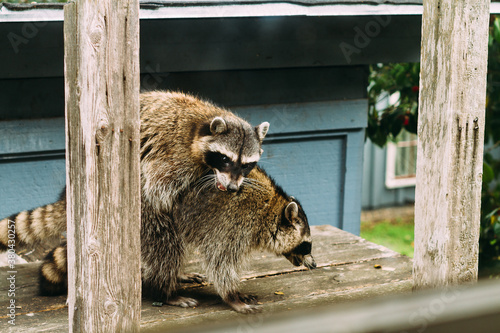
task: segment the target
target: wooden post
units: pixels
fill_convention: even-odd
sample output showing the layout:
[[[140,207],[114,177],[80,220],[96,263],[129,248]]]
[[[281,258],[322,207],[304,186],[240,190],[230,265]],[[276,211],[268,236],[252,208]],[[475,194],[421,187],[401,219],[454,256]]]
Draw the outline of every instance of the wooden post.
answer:
[[[135,332],[139,331],[141,296],[140,249],[139,96],[139,6],[137,0],[79,0],[65,6],[64,38],[65,46],[66,147],[67,174],[68,258],[68,282],[69,322],[70,332]]]
[[[489,0],[424,0],[422,35],[421,68],[418,135],[417,176],[415,212],[415,250],[413,274],[415,289],[450,285],[476,281],[477,277],[483,152],[489,11]]]

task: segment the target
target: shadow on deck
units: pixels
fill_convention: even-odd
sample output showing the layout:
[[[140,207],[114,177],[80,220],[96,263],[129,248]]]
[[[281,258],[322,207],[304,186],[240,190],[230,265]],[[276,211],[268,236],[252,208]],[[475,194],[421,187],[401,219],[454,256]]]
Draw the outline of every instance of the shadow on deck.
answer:
[[[256,253],[248,269],[244,272],[241,292],[258,296],[265,316],[274,313],[290,312],[299,309],[309,309],[325,305],[371,298],[375,296],[411,292],[412,284],[411,280],[412,264],[411,259],[379,245],[374,244],[354,235],[330,226],[313,226],[311,230],[313,237],[313,254],[319,267],[311,271],[292,266],[285,258],[260,253]],[[6,278],[7,268],[2,268],[3,273],[0,283],[0,303],[5,314],[0,313],[0,331],[68,332],[66,297],[42,297],[37,295],[38,262],[16,265],[16,315],[15,327],[11,326],[8,321],[6,308],[10,301],[8,294],[9,286]],[[193,297],[200,301],[200,307],[186,309],[169,306],[157,307],[152,306],[152,301],[143,299],[141,331],[177,329],[231,320],[241,320],[254,315],[241,315],[228,308],[216,294],[212,285],[191,284],[182,286],[181,295]],[[200,263],[195,260],[189,260],[185,272],[201,272]]]

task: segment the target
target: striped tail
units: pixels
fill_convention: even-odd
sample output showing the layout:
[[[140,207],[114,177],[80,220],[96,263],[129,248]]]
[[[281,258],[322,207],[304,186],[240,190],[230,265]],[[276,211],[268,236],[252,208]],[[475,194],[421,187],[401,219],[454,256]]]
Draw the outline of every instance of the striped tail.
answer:
[[[60,236],[66,229],[66,201],[64,195],[60,200],[55,203],[44,206],[28,211],[24,211],[4,219],[0,221],[0,252],[6,251],[9,247],[15,246],[16,249],[22,249],[23,247],[32,246],[37,244]]]
[[[67,293],[67,247],[65,243],[53,249],[45,258],[44,261],[40,267],[39,276],[39,294],[45,296],[54,296]]]

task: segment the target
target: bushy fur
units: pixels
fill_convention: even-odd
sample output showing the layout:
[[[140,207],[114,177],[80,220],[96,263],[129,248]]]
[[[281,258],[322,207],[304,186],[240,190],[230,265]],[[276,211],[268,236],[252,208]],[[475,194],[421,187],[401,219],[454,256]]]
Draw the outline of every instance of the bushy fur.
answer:
[[[238,167],[242,162],[249,159],[255,161],[260,158],[262,141],[270,124],[264,123],[255,127],[228,111],[195,97],[177,92],[164,92],[156,91],[141,94],[140,102],[141,108],[140,152],[141,156],[142,253],[144,265],[143,274],[145,283],[157,289],[172,290],[162,284],[167,277],[160,277],[164,272],[164,268],[154,258],[156,254],[150,250],[156,246],[163,246],[175,256],[183,245],[178,244],[174,226],[170,226],[172,209],[179,195],[203,175],[211,171],[220,173],[220,179],[213,179],[212,186],[224,190],[230,183],[241,182],[246,171]],[[31,210],[22,212],[0,221],[0,250],[7,250],[9,218],[16,222],[16,248],[20,249],[25,246],[30,246],[53,237],[59,237],[62,232],[66,230],[66,202],[64,193],[58,202]],[[207,154],[214,151],[226,153],[236,158],[231,176],[227,173],[221,173],[207,162]],[[177,263],[173,259],[169,264],[174,272]],[[51,275],[46,281],[57,280],[56,275]],[[150,244],[149,239],[155,239],[159,244]],[[50,293],[51,288],[45,288],[41,293]],[[168,226],[170,233],[163,232]],[[240,186],[232,183],[232,188]],[[174,298],[171,303],[177,302]]]
[[[263,250],[284,256],[295,265],[304,265],[309,268],[315,268],[314,260],[311,255],[311,240],[310,231],[306,216],[297,200],[289,196],[261,169],[255,168],[249,175],[244,186],[235,194],[220,192],[212,186],[206,186],[200,182],[187,189],[175,205],[171,216],[165,215],[154,223],[145,224],[141,230],[142,244],[142,272],[144,291],[160,300],[173,305],[192,306],[198,304],[194,299],[176,296],[179,279],[182,274],[183,261],[187,244],[202,252],[204,265],[209,281],[213,282],[216,290],[225,302],[238,312],[247,313],[257,311],[258,307],[251,303],[253,299],[239,293],[240,271],[252,250]],[[66,252],[64,245],[52,251],[47,257],[40,270],[40,291],[44,294],[55,294],[66,292],[67,284]],[[143,220],[152,219],[147,209],[143,210]]]

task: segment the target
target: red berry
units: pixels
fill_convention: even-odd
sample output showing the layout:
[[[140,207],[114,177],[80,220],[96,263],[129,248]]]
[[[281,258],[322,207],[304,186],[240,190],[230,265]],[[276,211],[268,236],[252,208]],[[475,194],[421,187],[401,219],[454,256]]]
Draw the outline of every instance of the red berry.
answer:
[[[419,86],[413,86],[412,89],[413,92],[418,92],[419,90]]]
[[[408,116],[404,116],[403,125],[406,126],[409,124],[409,118]]]

